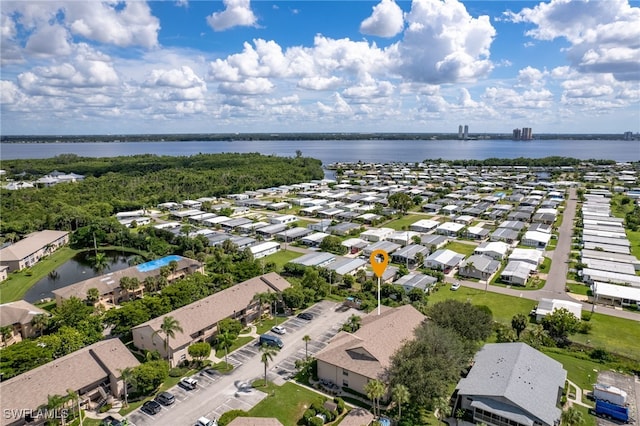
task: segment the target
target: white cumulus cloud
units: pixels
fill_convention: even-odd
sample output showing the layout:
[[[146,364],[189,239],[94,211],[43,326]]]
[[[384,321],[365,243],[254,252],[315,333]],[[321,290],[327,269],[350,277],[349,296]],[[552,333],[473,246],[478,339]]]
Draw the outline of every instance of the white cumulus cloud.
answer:
[[[406,16],[408,27],[399,48],[402,60],[400,71],[404,77],[412,80],[430,83],[447,83],[461,81],[472,81],[488,74],[494,66],[489,59],[491,44],[496,33],[487,16],[471,17],[463,4],[456,0],[443,2],[439,0],[414,0],[410,11]]]
[[[256,26],[257,19],[251,8],[250,0],[223,0],[226,9],[220,12],[215,12],[211,15],[207,17],[207,24],[215,31],[223,31],[238,26]]]
[[[403,10],[396,4],[394,0],[383,0],[373,8],[372,15],[364,20],[360,26],[360,32],[367,35],[371,35],[383,37],[392,37],[400,33],[404,27]]]
[[[631,7],[627,0],[588,1],[584,0],[552,0],[547,3],[541,3],[532,8],[524,8],[519,13],[507,12],[508,17],[515,22],[533,23],[536,27],[528,31],[527,35],[539,40],[552,40],[558,38],[565,38],[571,45],[567,50],[567,55],[573,66],[581,72],[611,73],[619,80],[640,80],[640,42],[640,7]]]

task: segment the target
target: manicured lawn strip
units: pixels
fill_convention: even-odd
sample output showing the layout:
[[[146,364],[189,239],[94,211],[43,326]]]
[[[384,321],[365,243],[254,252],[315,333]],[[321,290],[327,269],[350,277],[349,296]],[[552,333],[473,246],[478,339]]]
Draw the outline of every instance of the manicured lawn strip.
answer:
[[[638,342],[640,342],[640,327],[636,321],[629,320],[597,313],[597,306],[596,311],[592,316],[589,322],[592,328],[589,334],[575,334],[569,337],[571,340],[594,348],[603,348],[610,352],[617,353],[638,360],[640,359],[640,354],[638,350]]]
[[[283,322],[287,319],[285,318],[270,318],[262,320],[262,322],[258,321],[255,323],[258,335],[259,334],[263,334],[269,332],[272,327],[278,324],[284,323]]]
[[[550,257],[544,257],[543,260],[542,264],[538,267],[541,272],[548,273],[550,270],[551,263],[552,261]]]
[[[267,256],[263,258],[263,262],[274,262],[277,266],[278,270],[282,270],[283,266],[290,261],[299,257],[305,253],[303,253],[292,251],[286,250],[288,251],[279,251],[273,254]]]
[[[631,250],[631,254],[637,258],[640,259],[640,231],[634,231],[626,230],[626,234],[629,241],[631,245],[630,250]]]
[[[542,352],[559,362],[562,363],[564,368],[567,372],[567,378],[585,391],[590,391],[597,380],[598,371],[608,369],[606,365],[587,359],[582,359],[564,351],[563,349],[551,348],[543,348]],[[582,401],[589,404],[593,403],[586,398],[586,393],[583,392],[583,397]]]
[[[583,284],[571,283],[566,283],[567,287],[569,287],[571,293],[585,295],[591,295],[591,291],[589,287],[589,286]]]
[[[453,241],[445,245],[445,248],[464,255],[469,257],[474,252],[477,247],[476,245],[467,244],[459,242]]]
[[[576,405],[575,405],[578,411],[581,412],[583,420],[585,421],[580,425],[583,426],[596,426],[597,422],[596,420],[596,416],[595,416],[590,413],[588,408],[582,406]]]
[[[399,230],[408,229],[410,225],[422,219],[426,219],[426,216],[420,215],[407,215],[399,219],[393,220],[381,226],[388,228],[391,228],[395,230]]]
[[[75,250],[67,246],[57,250],[46,258],[41,260],[29,269],[30,276],[26,275],[25,271],[15,272],[10,274],[7,280],[0,284],[0,303],[7,303],[13,301],[22,299],[27,290],[51,271],[60,266],[75,256],[81,250]]]
[[[275,417],[285,426],[296,426],[301,418],[304,412],[313,402],[317,401],[322,402],[325,398],[319,394],[290,382],[288,382],[279,387],[270,383],[265,387],[256,387],[256,389],[267,393],[269,395],[250,410],[249,415],[253,417]]]
[[[254,339],[254,337],[250,336],[239,336],[230,348],[228,349],[227,353],[230,354],[234,351],[248,343]],[[224,359],[225,353],[225,351],[220,349],[215,352],[216,357],[220,359]]]
[[[475,305],[486,305],[491,309],[495,320],[510,324],[513,315],[520,313],[528,314],[536,304],[536,301],[521,298],[473,289],[462,286],[458,291],[452,291],[447,287],[442,287],[436,292],[432,292],[427,299],[430,305],[446,299],[455,299],[464,302],[468,301]]]

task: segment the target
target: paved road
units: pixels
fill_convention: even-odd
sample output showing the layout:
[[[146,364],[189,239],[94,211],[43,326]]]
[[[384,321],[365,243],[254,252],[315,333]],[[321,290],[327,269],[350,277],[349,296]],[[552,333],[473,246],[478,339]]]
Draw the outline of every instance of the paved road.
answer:
[[[640,314],[628,311],[614,309],[603,305],[594,305],[574,299],[566,293],[565,289],[573,234],[573,224],[576,212],[577,197],[575,188],[571,188],[569,194],[563,215],[563,221],[560,227],[557,245],[552,255],[552,262],[544,288],[537,290],[523,290],[516,287],[512,288],[499,287],[471,281],[459,280],[452,278],[447,278],[447,282],[459,281],[463,286],[518,297],[538,301],[542,298],[553,298],[582,303],[584,310],[597,312],[603,314],[636,321],[640,321]]]
[[[174,426],[193,425],[199,417],[218,418],[225,412],[234,409],[249,410],[267,395],[254,389],[243,391],[239,389],[243,383],[249,383],[264,376],[264,366],[261,362],[257,341],[255,340],[229,355],[229,360],[235,367],[231,374],[211,376],[203,373],[194,376],[198,381],[198,389],[186,391],[177,386],[169,390],[176,398],[176,403],[153,416],[137,410],[129,415],[128,419],[137,426],[148,425]],[[304,335],[310,335],[309,350],[310,357],[321,350],[355,311],[351,309],[343,309],[340,304],[323,300],[307,311],[314,313],[314,319],[310,321],[292,318],[282,324],[287,330],[287,334],[281,336],[284,346],[274,358],[268,372],[268,379],[278,384],[284,383],[285,378],[295,371],[295,360],[305,358],[305,345],[302,339]]]

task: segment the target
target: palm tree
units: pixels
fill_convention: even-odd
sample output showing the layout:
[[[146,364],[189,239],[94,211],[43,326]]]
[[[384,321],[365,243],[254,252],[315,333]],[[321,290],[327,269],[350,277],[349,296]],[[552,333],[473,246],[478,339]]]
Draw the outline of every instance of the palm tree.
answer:
[[[352,333],[356,331],[360,328],[361,322],[361,317],[357,315],[354,314],[349,317],[348,322],[347,324],[350,329]]]
[[[99,290],[96,288],[89,288],[87,291],[86,296],[86,300],[91,303],[94,304],[99,300],[100,296]]]
[[[579,411],[572,405],[567,410],[562,413],[561,418],[563,424],[567,426],[578,426],[584,423],[584,418],[581,412]]]
[[[514,315],[511,320],[511,324],[512,328],[516,331],[518,341],[520,338],[521,333],[525,330],[528,322],[527,318],[523,313],[519,313],[515,315]]]
[[[49,322],[49,317],[45,314],[37,314],[32,318],[31,322],[31,326],[39,332],[39,336],[42,336],[42,333],[44,329],[48,326]]]
[[[78,392],[73,391],[72,389],[68,389],[66,399],[69,401],[73,401],[72,406],[71,412],[73,413],[75,410],[76,405],[78,409],[79,422],[80,426],[82,426],[83,422],[82,411],[80,407],[80,400]]]
[[[8,339],[12,337],[13,333],[13,327],[11,326],[4,326],[0,327],[0,334],[2,338],[3,346],[7,347],[7,343]]]
[[[119,371],[121,375],[121,379],[123,380],[124,388],[125,407],[128,406],[128,384],[133,384],[134,382],[134,378],[133,371],[131,367],[126,367],[125,369],[119,370]]]
[[[178,269],[178,262],[174,260],[173,260],[169,262],[169,265],[168,265],[173,276],[177,271]]]
[[[379,416],[380,411],[379,406],[379,399],[384,395],[386,390],[385,385],[379,380],[375,379],[368,382],[364,389],[367,396],[370,400],[371,398],[373,411],[374,416]]]
[[[130,290],[132,290],[133,282],[132,282],[130,277],[126,276],[125,276],[121,278],[119,282],[121,291],[125,293],[127,300],[131,299],[130,298]]]
[[[266,387],[267,381],[267,369],[270,363],[273,359],[277,351],[275,347],[263,344],[260,349],[261,353],[262,353],[261,357],[261,361],[264,365],[264,384]]]
[[[258,309],[259,307],[259,322],[262,323],[263,307],[264,304],[269,302],[271,300],[271,296],[270,293],[266,292],[262,292],[260,293],[256,293],[253,298],[252,300],[258,302],[259,304]]]
[[[227,355],[228,357],[228,349],[232,346],[235,341],[237,337],[236,335],[232,334],[226,331],[217,335],[218,346],[219,349],[224,349],[225,355],[225,364],[228,364]]]
[[[444,418],[450,416],[451,412],[451,408],[447,399],[441,397],[439,398],[434,398],[432,405],[434,413],[437,412],[437,416],[438,420],[442,422]]]
[[[308,344],[311,339],[312,338],[308,335],[304,335],[302,339],[305,343],[305,359],[308,359]]]
[[[145,291],[149,293],[156,292],[158,289],[158,283],[155,277],[149,276],[144,279],[143,284],[145,288]]]
[[[160,332],[164,333],[165,337],[164,341],[165,345],[165,352],[170,365],[172,365],[172,361],[169,352],[169,338],[175,338],[176,331],[183,332],[183,330],[178,320],[171,316],[165,316],[159,330],[157,330],[153,333],[152,337],[160,333]]]
[[[101,272],[109,267],[109,260],[105,253],[101,252],[96,252],[95,256],[91,259],[93,267],[97,272]]]
[[[410,394],[407,387],[402,384],[396,384],[392,389],[392,397],[394,401],[398,406],[398,420],[402,419],[401,418],[401,405],[404,403],[408,403],[410,398]]]

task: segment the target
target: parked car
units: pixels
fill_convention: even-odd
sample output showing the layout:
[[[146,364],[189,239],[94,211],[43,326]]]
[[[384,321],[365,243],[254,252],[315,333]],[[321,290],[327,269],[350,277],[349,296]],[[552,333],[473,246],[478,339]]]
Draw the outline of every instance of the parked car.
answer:
[[[196,421],[195,426],[217,426],[217,421],[215,420],[211,420],[205,417],[201,417]]]
[[[283,348],[283,343],[281,339],[279,337],[267,334],[264,334],[260,336],[259,340],[259,344],[260,346],[264,345],[271,346],[279,348]]]
[[[124,422],[118,420],[111,416],[108,416],[102,420],[100,424],[100,426],[125,426]]]
[[[151,415],[154,415],[158,413],[162,410],[162,408],[160,404],[154,400],[149,400],[151,401],[148,401],[143,404],[141,410]]]
[[[174,395],[169,392],[164,391],[166,392],[162,392],[156,396],[155,400],[161,404],[167,406],[171,405],[175,402],[175,398]]]
[[[207,367],[203,369],[203,372],[211,376],[215,376],[219,374],[214,368],[210,367]]]
[[[286,329],[282,326],[275,326],[271,328],[271,331],[277,334],[284,335],[282,334],[286,334]]]
[[[452,284],[450,289],[454,291],[458,290],[461,286],[461,284],[457,281]]]
[[[303,312],[297,315],[297,317],[301,319],[308,320],[312,320],[314,315],[308,312]]]
[[[182,378],[179,383],[179,385],[187,390],[192,390],[196,388],[198,383],[195,379],[188,377],[184,378]]]

